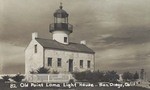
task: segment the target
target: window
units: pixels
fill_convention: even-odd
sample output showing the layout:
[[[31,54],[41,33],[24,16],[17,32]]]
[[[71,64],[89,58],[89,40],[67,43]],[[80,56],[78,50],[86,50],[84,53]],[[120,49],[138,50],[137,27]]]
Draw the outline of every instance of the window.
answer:
[[[34,45],[34,52],[37,53],[37,45]]]
[[[80,68],[83,68],[83,60],[80,60]]]
[[[90,64],[92,63],[89,61],[87,61],[87,67],[90,68],[92,66]]]
[[[67,37],[64,37],[64,42],[67,42]]]
[[[48,66],[52,66],[52,58],[48,58]]]
[[[57,66],[60,67],[61,67],[61,58],[58,58],[57,61]]]

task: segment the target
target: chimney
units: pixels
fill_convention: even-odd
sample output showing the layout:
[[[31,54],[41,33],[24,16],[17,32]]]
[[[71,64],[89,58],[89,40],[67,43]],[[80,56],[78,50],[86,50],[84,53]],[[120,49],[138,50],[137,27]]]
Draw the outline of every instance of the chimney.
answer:
[[[86,41],[85,40],[81,40],[83,41],[80,41],[80,44],[86,45]]]
[[[32,33],[32,39],[38,38],[38,34],[39,33],[36,32]]]

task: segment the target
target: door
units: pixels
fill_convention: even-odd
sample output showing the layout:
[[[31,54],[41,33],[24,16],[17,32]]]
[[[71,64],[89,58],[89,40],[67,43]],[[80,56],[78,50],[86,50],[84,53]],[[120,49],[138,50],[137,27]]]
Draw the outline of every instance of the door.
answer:
[[[69,72],[73,72],[73,60],[71,59],[69,59]]]

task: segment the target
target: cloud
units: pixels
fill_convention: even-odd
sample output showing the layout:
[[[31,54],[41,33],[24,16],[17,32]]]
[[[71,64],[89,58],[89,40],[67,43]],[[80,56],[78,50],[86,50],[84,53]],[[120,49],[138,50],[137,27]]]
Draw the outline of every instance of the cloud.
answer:
[[[25,64],[23,63],[17,64],[13,63],[13,64],[6,65],[4,66],[2,72],[3,70],[3,74],[15,74],[19,73],[24,74],[25,72]]]
[[[149,51],[150,41],[150,16],[149,18],[150,13],[149,8],[150,10],[149,0],[124,0],[126,1],[120,0],[86,0],[86,2],[83,0],[62,0],[64,8],[69,14],[69,23],[74,25],[74,31],[70,36],[70,40],[74,42],[78,42],[82,40],[86,40],[89,47],[96,51],[96,68],[106,70],[112,69],[127,70],[130,68],[134,70],[140,65],[142,69],[142,67],[149,68],[149,57],[150,49]],[[53,23],[53,14],[55,10],[59,8],[60,1],[52,0],[11,0],[13,1],[7,0],[2,0],[3,4],[3,8],[0,9],[1,14],[0,15],[0,43],[3,43],[0,48],[0,53],[4,61],[12,63],[12,67],[16,65],[12,61],[18,60],[17,61],[21,60],[20,62],[21,64],[23,59],[24,53],[23,49],[27,46],[31,39],[31,32],[39,32],[40,37],[47,38],[51,38],[52,34],[51,36],[49,32],[48,34],[49,24]]]
[[[120,72],[126,71],[130,71],[141,70],[139,69],[143,68],[147,70],[149,69],[150,65],[149,66],[150,62],[149,60],[150,58],[150,49],[147,48],[150,48],[150,43],[146,43],[143,45],[144,44],[138,45],[140,44],[134,45],[128,45],[124,46],[114,47],[98,50],[96,54],[97,59],[96,60],[96,67],[100,67],[96,69],[105,70],[116,70]]]
[[[142,27],[149,26],[150,20],[149,15],[148,8],[150,8],[145,2],[138,1],[136,0],[135,4],[135,0],[129,1],[121,1],[117,0],[113,1],[107,0],[96,0],[94,1],[90,0],[84,1],[80,1],[72,0],[70,1],[63,1],[64,8],[69,14],[69,22],[74,25],[74,32],[71,36],[71,40],[77,41],[77,43],[81,39],[89,39],[93,38],[93,36],[101,35],[109,33],[115,33],[120,32],[119,30],[125,31],[130,29],[131,25],[134,28],[141,26]],[[53,23],[53,15],[54,11],[58,8],[59,4],[59,1],[57,1],[51,0],[53,1],[46,0],[40,1],[30,0],[17,0],[11,1],[7,0],[3,0],[4,5],[3,10],[3,22],[4,29],[1,29],[0,37],[1,41],[6,42],[4,41],[12,43],[16,45],[20,45],[25,46],[25,44],[29,42],[31,38],[31,33],[36,31],[40,33],[41,37],[51,38],[52,37],[48,34],[48,27],[50,23]],[[78,7],[79,5],[83,7],[82,8]],[[144,1],[148,2],[147,0]],[[76,37],[78,38],[73,38]]]
[[[126,27],[126,28],[118,30],[115,30],[117,31],[111,33],[101,34],[96,36],[91,39],[90,40],[90,45],[93,49],[99,51],[97,50],[109,49],[117,47],[119,48],[120,47],[126,47],[134,45],[139,45],[143,44],[148,43],[150,42],[150,35],[149,37],[150,32],[150,28],[146,27]]]
[[[24,64],[24,50],[25,48],[24,47],[14,46],[12,44],[4,43],[0,42],[0,56],[1,54],[0,60],[1,64],[0,62],[0,68],[2,72],[0,72],[1,73],[9,73],[9,71],[13,72],[14,70],[14,73],[19,70],[14,68],[18,68],[17,65]],[[11,69],[9,68],[6,67],[11,67]],[[18,67],[21,68],[23,67]]]

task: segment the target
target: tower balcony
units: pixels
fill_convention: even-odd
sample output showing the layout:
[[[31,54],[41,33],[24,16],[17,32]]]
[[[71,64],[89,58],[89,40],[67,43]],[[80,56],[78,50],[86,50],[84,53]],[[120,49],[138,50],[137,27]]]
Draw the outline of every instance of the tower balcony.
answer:
[[[54,24],[50,24],[49,29],[50,32],[57,31],[69,31],[71,34],[73,31],[73,25],[66,23],[52,23]]]

